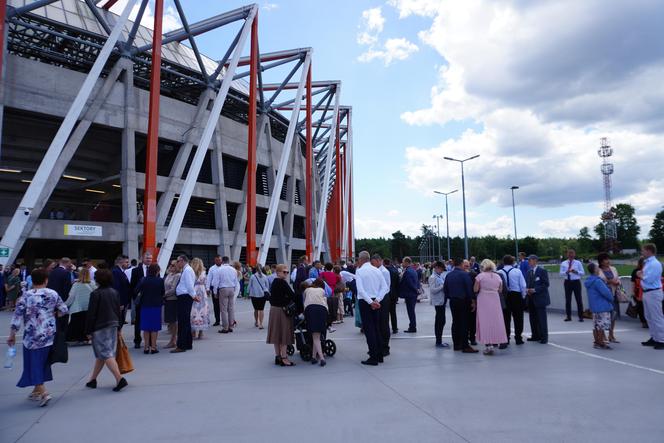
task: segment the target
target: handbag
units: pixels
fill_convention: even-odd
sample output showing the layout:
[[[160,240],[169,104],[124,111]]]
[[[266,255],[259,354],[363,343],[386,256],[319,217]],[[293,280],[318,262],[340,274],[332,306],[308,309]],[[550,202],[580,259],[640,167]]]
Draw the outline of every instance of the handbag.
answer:
[[[638,309],[636,304],[634,300],[632,300],[634,299],[630,300],[626,310],[625,312],[629,317],[633,318],[637,318],[638,316]]]
[[[52,365],[56,363],[68,363],[68,346],[66,340],[66,333],[65,328],[62,327],[63,323],[66,324],[67,317],[62,317],[56,320],[56,331],[54,337],[53,344],[49,352],[48,361],[49,365]]]
[[[119,370],[121,374],[125,374],[133,371],[134,369],[132,361],[127,347],[121,334],[118,334],[117,344],[116,349],[116,360]]]
[[[290,317],[294,317],[296,315],[297,311],[297,307],[295,303],[296,302],[290,302],[287,306],[283,308],[284,311],[286,315]]]
[[[620,284],[617,288],[616,293],[616,297],[619,303],[629,303],[629,297],[628,297],[624,288],[622,284]]]
[[[271,294],[270,293],[270,292],[265,289],[262,284],[259,278],[257,276],[256,279],[259,285],[263,292],[263,295],[266,300],[269,300]]]

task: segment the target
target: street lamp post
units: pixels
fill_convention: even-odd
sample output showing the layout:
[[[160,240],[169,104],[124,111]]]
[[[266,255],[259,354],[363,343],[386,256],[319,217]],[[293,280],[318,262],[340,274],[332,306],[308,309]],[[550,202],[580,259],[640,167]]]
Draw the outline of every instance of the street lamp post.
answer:
[[[468,259],[469,257],[469,252],[467,230],[466,210],[465,195],[465,187],[464,164],[465,162],[479,157],[479,154],[467,158],[462,160],[457,159],[449,157],[444,157],[445,160],[453,161],[457,162],[461,164],[462,182],[462,193],[463,213],[464,235],[464,246],[465,258]]]
[[[517,225],[515,207],[515,198],[514,191],[520,188],[517,186],[513,186],[509,189],[511,189],[512,196],[513,216],[514,229],[515,247],[515,257],[519,257],[518,237],[517,236]]]
[[[436,256],[436,260],[440,260],[442,255],[442,252],[440,240],[440,220],[444,217],[441,215],[434,215],[433,218],[436,219],[437,223],[437,237],[438,253]]]
[[[446,193],[438,191],[434,191],[434,193],[446,196],[445,197],[445,217],[446,221],[447,241],[447,257],[449,261],[451,258],[451,248],[450,244],[449,225],[448,201],[448,195],[458,192],[458,189]]]

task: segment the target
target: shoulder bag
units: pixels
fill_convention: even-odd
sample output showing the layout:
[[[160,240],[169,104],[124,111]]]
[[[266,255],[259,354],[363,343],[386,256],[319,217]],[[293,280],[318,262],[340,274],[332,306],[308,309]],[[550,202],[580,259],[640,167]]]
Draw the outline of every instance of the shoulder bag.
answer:
[[[270,298],[270,292],[264,288],[259,277],[257,275],[256,279],[259,285],[263,292],[263,295],[266,300],[269,300]]]

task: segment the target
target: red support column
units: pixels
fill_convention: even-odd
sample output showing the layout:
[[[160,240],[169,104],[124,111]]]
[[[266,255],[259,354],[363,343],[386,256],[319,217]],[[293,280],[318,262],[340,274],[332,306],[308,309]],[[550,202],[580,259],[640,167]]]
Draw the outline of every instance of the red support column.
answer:
[[[257,93],[258,53],[258,15],[256,15],[252,23],[251,36],[249,95],[248,128],[247,184],[246,248],[246,260],[248,265],[255,266],[257,261],[256,236],[256,184],[257,158]],[[278,190],[273,190],[273,192],[278,192]],[[269,238],[265,241],[269,242]]]
[[[313,221],[314,217],[313,204],[313,163],[312,124],[312,87],[311,83],[312,79],[312,69],[310,64],[307,76],[306,85],[306,93],[307,97],[306,106],[306,168],[305,187],[306,191],[305,204],[305,232],[306,254],[309,260],[313,260]]]
[[[118,0],[108,0],[102,7],[102,9],[108,10],[109,9],[116,3],[117,3]]]
[[[156,214],[158,146],[160,105],[160,80],[162,33],[163,0],[155,0],[155,7],[152,54],[149,102],[149,114],[147,138],[145,177],[144,202],[143,252],[151,252],[156,255]]]

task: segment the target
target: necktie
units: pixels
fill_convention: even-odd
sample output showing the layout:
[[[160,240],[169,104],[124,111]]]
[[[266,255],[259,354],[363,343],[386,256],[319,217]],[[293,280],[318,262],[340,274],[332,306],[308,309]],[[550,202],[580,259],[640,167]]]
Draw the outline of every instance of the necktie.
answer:
[[[568,271],[571,271],[573,268],[573,263],[571,259],[569,262],[569,266]],[[568,280],[572,281],[571,276],[571,272],[568,272]]]
[[[534,288],[534,270],[530,270],[529,273],[529,285],[527,285],[531,288]]]

